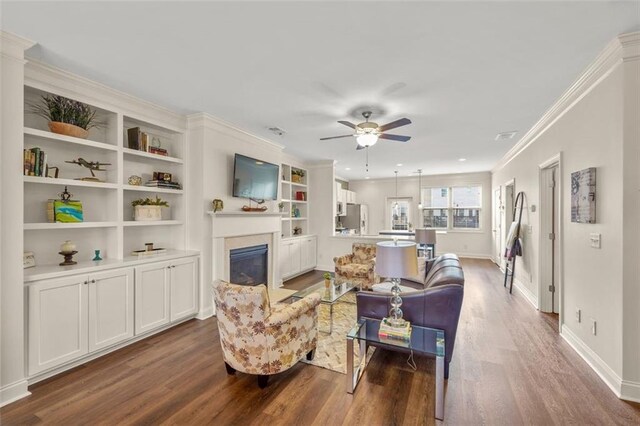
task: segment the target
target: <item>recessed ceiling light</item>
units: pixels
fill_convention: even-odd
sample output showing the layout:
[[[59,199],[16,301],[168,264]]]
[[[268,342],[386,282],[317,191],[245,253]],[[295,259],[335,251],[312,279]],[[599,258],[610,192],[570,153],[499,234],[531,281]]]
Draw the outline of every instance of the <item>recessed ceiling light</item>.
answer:
[[[401,167],[404,165],[402,163],[398,163],[397,165],[396,163],[396,166]]]
[[[498,133],[495,138],[496,141],[501,141],[513,139],[518,132],[519,131],[513,130],[515,131],[510,131]]]
[[[350,171],[352,169],[350,167],[346,167],[345,169],[346,171]]]
[[[364,178],[367,179],[367,180],[371,178],[368,176]]]
[[[458,161],[462,162],[466,161],[466,158],[459,158]]]

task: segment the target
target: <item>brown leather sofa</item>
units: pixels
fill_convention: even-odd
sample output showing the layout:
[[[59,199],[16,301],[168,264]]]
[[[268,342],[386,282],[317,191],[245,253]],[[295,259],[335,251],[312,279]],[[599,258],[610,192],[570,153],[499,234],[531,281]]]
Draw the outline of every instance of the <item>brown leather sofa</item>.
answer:
[[[464,274],[458,258],[455,254],[444,254],[433,260],[427,261],[425,277],[423,283],[407,282],[403,281],[403,285],[416,286],[416,291],[402,293],[402,308],[405,319],[416,325],[444,330],[445,334],[445,378],[449,377],[449,364],[452,357],[458,323],[464,295]],[[389,315],[391,294],[366,291],[359,291],[357,295],[357,310],[358,318],[364,317],[380,319]]]

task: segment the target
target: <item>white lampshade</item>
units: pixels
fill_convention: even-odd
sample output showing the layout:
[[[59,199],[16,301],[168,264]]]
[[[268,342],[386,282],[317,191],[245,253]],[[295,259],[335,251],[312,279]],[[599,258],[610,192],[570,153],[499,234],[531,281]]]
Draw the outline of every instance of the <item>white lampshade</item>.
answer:
[[[377,243],[376,256],[376,271],[380,276],[392,278],[403,278],[415,276],[418,272],[416,243],[407,241],[386,241]]]
[[[436,244],[436,231],[431,229],[421,228],[417,228],[415,231],[415,239],[416,243],[421,244]]]
[[[375,145],[378,139],[378,135],[373,133],[363,133],[365,134],[358,135],[356,138],[357,142],[359,145],[364,147],[371,146]]]

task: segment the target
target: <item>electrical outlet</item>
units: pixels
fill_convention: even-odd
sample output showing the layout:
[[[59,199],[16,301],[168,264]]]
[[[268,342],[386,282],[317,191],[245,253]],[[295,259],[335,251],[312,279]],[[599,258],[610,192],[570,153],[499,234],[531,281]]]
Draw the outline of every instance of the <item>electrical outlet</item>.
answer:
[[[593,335],[596,335],[597,333],[597,324],[595,319],[591,318],[591,330]]]
[[[581,310],[578,308],[577,308],[575,313],[577,322],[580,323],[581,321]]]
[[[601,234],[597,233],[591,233],[590,236],[590,246],[593,248],[601,249]]]

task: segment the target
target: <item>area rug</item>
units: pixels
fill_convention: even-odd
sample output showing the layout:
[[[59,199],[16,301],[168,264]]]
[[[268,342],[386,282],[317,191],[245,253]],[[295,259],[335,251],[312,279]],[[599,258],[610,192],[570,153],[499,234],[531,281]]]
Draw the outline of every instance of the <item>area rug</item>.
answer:
[[[346,374],[347,355],[346,354],[346,336],[356,323],[357,312],[356,311],[356,299],[355,292],[348,292],[334,304],[333,313],[333,329],[331,334],[328,334],[330,323],[330,305],[320,304],[319,309],[319,322],[318,343],[314,358],[311,362],[303,358],[303,362],[341,373]],[[376,349],[371,347],[367,355],[368,359]],[[358,354],[358,345],[354,344],[356,357]]]

